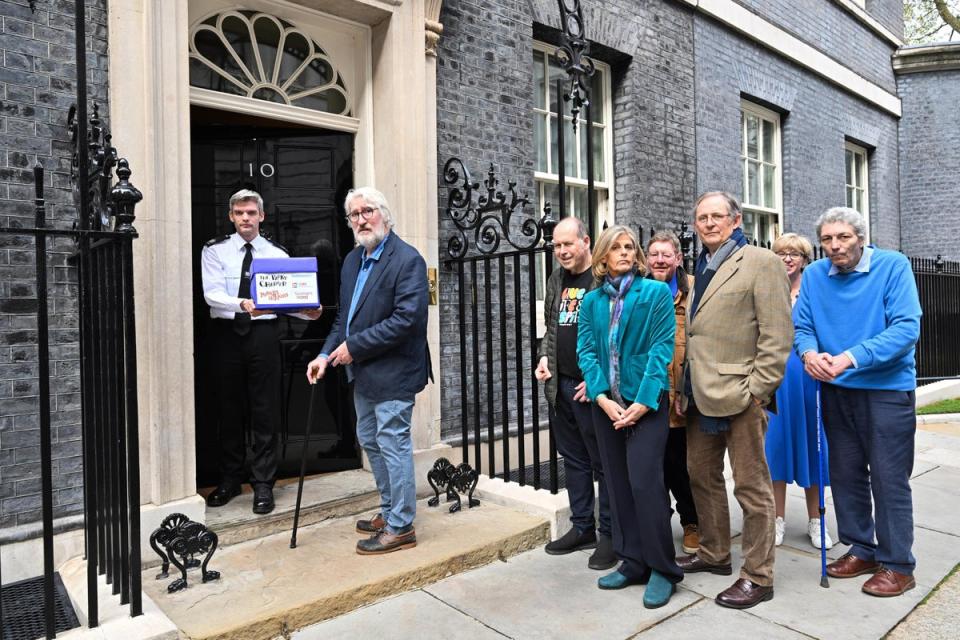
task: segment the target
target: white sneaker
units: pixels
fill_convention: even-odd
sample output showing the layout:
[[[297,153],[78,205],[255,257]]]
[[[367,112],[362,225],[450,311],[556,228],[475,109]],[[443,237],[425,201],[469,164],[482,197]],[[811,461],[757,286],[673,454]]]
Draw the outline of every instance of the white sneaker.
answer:
[[[808,535],[810,538],[812,544],[815,548],[820,549],[820,518],[811,518],[808,523]],[[824,531],[824,538],[825,548],[829,550],[834,546],[834,542],[831,537],[828,529],[825,526]]]
[[[783,542],[784,538],[785,530],[785,523],[784,518],[780,517],[776,517],[775,524],[775,546],[781,546]]]

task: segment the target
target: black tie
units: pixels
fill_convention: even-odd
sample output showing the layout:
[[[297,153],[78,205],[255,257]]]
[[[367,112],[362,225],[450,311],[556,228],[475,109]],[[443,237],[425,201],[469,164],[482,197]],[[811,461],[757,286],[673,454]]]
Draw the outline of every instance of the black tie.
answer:
[[[241,277],[238,292],[238,297],[242,299],[247,299],[251,298],[251,285],[250,272],[252,260],[252,246],[249,242],[244,245],[245,253],[241,269]],[[245,312],[236,312],[234,322],[234,331],[239,335],[245,335],[249,333],[251,320],[250,314]]]

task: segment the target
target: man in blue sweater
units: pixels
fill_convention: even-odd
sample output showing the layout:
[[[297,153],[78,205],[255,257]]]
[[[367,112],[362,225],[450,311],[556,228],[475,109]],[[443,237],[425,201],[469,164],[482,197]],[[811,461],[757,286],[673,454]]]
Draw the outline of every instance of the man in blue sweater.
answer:
[[[900,595],[915,586],[914,576],[912,495],[909,481],[914,461],[915,409],[915,345],[919,336],[921,312],[915,281],[907,258],[896,252],[865,246],[865,226],[861,214],[850,208],[831,208],[817,221],[817,236],[829,260],[816,261],[804,272],[799,297],[794,309],[795,347],[810,375],[821,382],[822,416],[829,444],[830,474],[841,543],[850,544],[849,552],[826,568],[834,578],[848,578],[872,573],[861,589],[867,594],[883,597]]]

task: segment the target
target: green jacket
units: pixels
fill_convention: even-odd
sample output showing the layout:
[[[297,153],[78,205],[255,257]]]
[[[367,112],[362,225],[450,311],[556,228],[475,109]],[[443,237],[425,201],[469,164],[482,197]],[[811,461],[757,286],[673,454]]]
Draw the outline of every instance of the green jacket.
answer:
[[[559,297],[561,293],[563,277],[565,270],[561,267],[553,271],[546,284],[544,302],[544,317],[545,333],[540,345],[538,355],[538,362],[543,356],[548,358],[548,368],[553,376],[544,383],[545,395],[551,406],[555,405],[558,386],[558,377],[556,340],[559,315]],[[593,290],[597,285],[595,279],[587,289]]]
[[[625,402],[638,402],[654,410],[658,409],[661,392],[670,389],[667,370],[673,355],[676,322],[673,301],[669,288],[665,283],[637,276],[625,297],[620,323],[619,339],[620,367],[620,394]],[[594,290],[586,295],[580,307],[577,354],[580,368],[584,375],[588,399],[594,401],[602,392],[610,396],[609,372],[609,348],[610,298],[601,290]]]

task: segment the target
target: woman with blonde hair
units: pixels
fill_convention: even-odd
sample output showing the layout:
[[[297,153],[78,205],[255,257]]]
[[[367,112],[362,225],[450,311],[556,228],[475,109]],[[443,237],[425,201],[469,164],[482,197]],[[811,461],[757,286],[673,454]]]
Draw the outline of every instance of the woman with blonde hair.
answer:
[[[775,545],[782,545],[785,533],[786,484],[793,482],[804,488],[808,518],[807,533],[813,546],[820,549],[820,535],[818,470],[816,399],[816,382],[806,373],[802,362],[795,352],[791,349],[784,378],[776,394],[777,414],[771,414],[766,437],[765,450],[774,490],[776,512],[775,529]],[[783,261],[791,285],[791,304],[795,303],[799,294],[802,272],[813,260],[813,247],[808,239],[795,233],[785,233],[774,242],[773,251]],[[825,545],[828,550],[834,545],[830,534],[825,531]],[[823,440],[823,460],[827,459],[826,440]],[[824,484],[828,484],[827,468],[824,464]]]
[[[669,500],[663,481],[663,460],[669,429],[668,366],[673,354],[675,324],[673,301],[668,285],[645,277],[646,262],[633,231],[619,224],[602,232],[593,253],[593,268],[600,285],[585,296],[581,304],[578,331],[578,360],[586,385],[586,395],[593,403],[593,419],[611,504],[614,550],[621,561],[619,568],[597,580],[600,589],[620,589],[632,584],[647,583],[643,598],[644,607],[655,608],[667,604],[684,574],[675,562]]]

